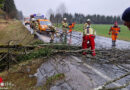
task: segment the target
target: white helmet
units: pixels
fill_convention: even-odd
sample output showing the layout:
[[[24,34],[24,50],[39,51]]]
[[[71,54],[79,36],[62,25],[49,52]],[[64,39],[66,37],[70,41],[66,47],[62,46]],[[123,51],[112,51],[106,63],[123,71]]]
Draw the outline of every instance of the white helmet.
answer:
[[[35,21],[35,18],[32,18],[32,21]]]
[[[53,26],[49,24],[48,27],[52,27]]]
[[[66,21],[68,19],[66,18],[62,19]]]
[[[87,22],[90,22],[92,20],[88,19],[87,18]]]

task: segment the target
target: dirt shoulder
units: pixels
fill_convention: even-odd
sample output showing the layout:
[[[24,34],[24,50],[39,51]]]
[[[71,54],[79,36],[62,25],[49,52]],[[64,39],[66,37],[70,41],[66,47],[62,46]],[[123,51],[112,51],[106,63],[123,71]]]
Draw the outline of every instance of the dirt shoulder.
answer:
[[[0,77],[2,77],[4,83],[8,83],[7,82],[12,84],[15,86],[4,86],[7,88],[11,90],[28,90],[30,88],[32,90],[36,90],[35,87],[35,86],[37,82],[37,81],[36,77],[29,77],[29,76],[34,74],[38,71],[37,70],[44,61],[43,59],[31,59],[33,60],[26,61],[14,66],[7,71],[5,71],[1,73],[0,72]]]
[[[1,26],[0,31],[0,44],[4,45],[2,44],[8,44],[8,43],[10,40],[12,44],[26,44],[24,45],[31,43],[29,42],[33,41],[33,35],[31,35],[29,31],[23,26],[22,22],[21,22],[17,20],[10,20],[9,19],[8,24],[0,24],[0,28]],[[7,22],[4,20],[2,20],[2,22]]]
[[[44,60],[42,59],[32,59],[18,62],[18,61],[19,60],[15,59],[15,64],[12,60],[11,62],[12,62],[10,66],[12,66],[8,69],[10,70],[6,70],[6,69],[2,72],[0,72],[0,77],[2,78],[5,85],[6,86],[2,88],[7,88],[13,90],[25,90],[27,88],[32,88],[30,87],[35,86],[37,80],[35,79],[37,78],[29,78],[29,75],[36,73],[37,69]],[[7,45],[9,43],[11,45],[26,45],[35,44],[39,43],[39,40],[35,39],[34,40],[34,36],[30,34],[30,33],[24,26],[21,21],[15,20],[9,20],[8,23],[4,23],[0,24],[0,45]],[[6,51],[5,52],[7,51],[6,47],[5,49],[0,49],[1,54],[0,55],[1,62],[0,66],[4,63],[8,64],[5,62],[10,61],[5,57],[2,61],[2,57],[3,57],[7,54],[2,52]],[[16,50],[14,49],[13,51],[11,48],[12,52],[20,52],[21,48],[20,50],[16,48]],[[17,57],[16,56],[10,53],[13,57],[9,57],[12,59]],[[1,22],[6,22],[5,20],[1,20]],[[23,53],[22,55],[24,56]],[[31,57],[33,57],[32,55]],[[2,69],[1,67],[0,69]],[[1,90],[1,86],[0,88]],[[12,86],[13,85],[15,86]]]

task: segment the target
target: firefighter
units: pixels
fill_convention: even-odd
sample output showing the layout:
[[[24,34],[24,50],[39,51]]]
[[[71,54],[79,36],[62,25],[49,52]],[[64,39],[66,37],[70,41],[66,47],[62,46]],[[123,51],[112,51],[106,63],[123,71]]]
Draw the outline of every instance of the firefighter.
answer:
[[[70,24],[69,25],[69,31],[68,34],[69,32],[71,37],[72,34],[72,29],[74,28],[75,24],[76,23],[72,23]]]
[[[72,24],[72,27],[73,29],[76,23],[74,21]]]
[[[83,38],[82,47],[83,49],[87,49],[87,48],[91,47],[92,52],[92,56],[95,56],[96,55],[95,50],[95,41],[94,41],[96,33],[94,29],[91,28],[90,18],[89,20],[88,18],[86,23],[85,23],[83,28],[84,28],[83,34]],[[86,55],[88,53],[84,52],[83,51],[83,55]]]
[[[35,20],[35,24],[34,22],[35,27],[34,28],[35,32],[39,30],[39,27],[38,20]]]
[[[31,26],[30,26],[34,31],[36,29],[37,31],[38,27],[38,21],[34,18],[32,18],[31,22]]]
[[[37,37],[36,33],[39,28],[38,22],[39,21],[35,20],[35,18],[32,18],[31,25],[32,30],[33,29],[34,38],[38,38]]]
[[[72,24],[69,24],[69,31],[68,34],[69,32],[71,37],[72,34],[72,27],[73,29]]]
[[[68,25],[67,20],[67,18],[64,18],[62,22],[62,24],[63,34],[67,34]]]
[[[130,31],[130,7],[129,7],[123,12],[122,19],[124,21],[124,25],[128,27]]]
[[[35,18],[31,18],[30,24],[30,28],[32,28],[33,30],[34,26]]]
[[[67,43],[67,31],[68,27],[67,18],[64,18],[62,22],[62,28],[63,32],[62,32],[61,36],[64,37],[64,43]]]
[[[56,33],[57,38],[59,36],[58,33],[58,31],[57,31],[55,26],[50,25],[48,26],[51,31],[51,38],[50,42],[51,44],[54,40],[54,36]]]
[[[111,27],[109,31],[109,35],[111,35],[112,41],[112,45],[113,47],[116,46],[116,40],[120,31],[120,27],[118,27],[117,21],[116,23],[115,21],[114,26]],[[111,34],[112,32],[112,36]]]

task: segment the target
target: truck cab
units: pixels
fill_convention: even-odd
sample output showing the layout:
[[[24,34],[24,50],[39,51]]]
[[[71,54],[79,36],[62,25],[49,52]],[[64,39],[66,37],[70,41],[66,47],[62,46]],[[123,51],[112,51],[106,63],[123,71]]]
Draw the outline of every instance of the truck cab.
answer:
[[[39,28],[40,32],[44,31],[48,32],[52,31],[49,29],[49,25],[50,26],[53,24],[47,19],[38,19],[37,22],[38,20]]]
[[[44,31],[49,32],[52,30],[50,30],[49,27],[50,26],[53,24],[47,19],[45,19],[44,15],[39,15],[35,14],[31,15],[30,16],[30,21],[31,21],[33,17],[38,23],[38,27],[41,33],[42,31],[46,32]],[[30,26],[31,28],[31,23]]]

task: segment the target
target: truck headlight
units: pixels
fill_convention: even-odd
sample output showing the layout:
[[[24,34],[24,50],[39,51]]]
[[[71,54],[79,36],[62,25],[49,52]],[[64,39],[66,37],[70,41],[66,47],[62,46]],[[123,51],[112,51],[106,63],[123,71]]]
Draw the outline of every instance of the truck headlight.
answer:
[[[41,25],[42,29],[46,28],[43,26],[42,26]]]

